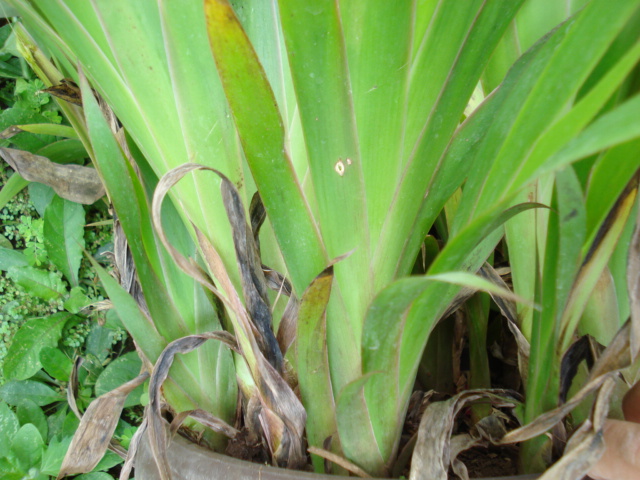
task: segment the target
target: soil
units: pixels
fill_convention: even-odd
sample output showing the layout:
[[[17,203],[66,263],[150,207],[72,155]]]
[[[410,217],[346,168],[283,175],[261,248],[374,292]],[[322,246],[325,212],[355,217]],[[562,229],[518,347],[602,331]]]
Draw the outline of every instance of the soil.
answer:
[[[516,447],[494,448],[488,448],[476,447],[461,453],[458,457],[467,467],[470,478],[496,477],[514,475],[518,474],[517,464],[518,460],[518,450]]]

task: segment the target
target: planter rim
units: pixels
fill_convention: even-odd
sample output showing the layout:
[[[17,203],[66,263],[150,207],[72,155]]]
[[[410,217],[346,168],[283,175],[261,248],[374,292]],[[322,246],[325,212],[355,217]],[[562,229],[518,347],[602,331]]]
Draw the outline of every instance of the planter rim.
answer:
[[[277,468],[269,465],[264,465],[241,460],[211,451],[187,440],[179,435],[175,435],[169,444],[168,453],[169,460],[174,480],[209,480],[213,479],[252,480],[258,478],[262,480],[330,480],[351,479],[356,478]],[[134,464],[136,480],[156,480],[160,477],[150,450],[147,435],[144,435],[139,445]],[[523,475],[485,478],[476,480],[532,480],[540,477],[535,475]],[[190,475],[184,475],[185,471],[189,471]]]

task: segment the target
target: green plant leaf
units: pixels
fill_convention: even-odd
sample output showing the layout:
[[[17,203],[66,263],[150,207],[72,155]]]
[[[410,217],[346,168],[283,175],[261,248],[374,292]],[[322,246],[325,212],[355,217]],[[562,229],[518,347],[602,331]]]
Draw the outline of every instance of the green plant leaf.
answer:
[[[78,286],[78,272],[82,256],[82,251],[85,245],[84,236],[85,213],[83,206],[56,196],[46,208],[44,218],[44,241],[49,258],[54,265],[62,272],[73,287]]]
[[[326,310],[333,280],[333,267],[329,267],[317,276],[302,296],[298,313],[296,342],[297,354],[297,370],[301,397],[308,415],[306,424],[307,438],[309,445],[325,449],[326,438],[332,438],[331,449],[335,454],[341,451],[338,441],[334,397],[332,390],[328,359],[326,329]],[[324,473],[324,459],[312,456],[315,471]]]
[[[20,426],[19,421],[16,415],[5,402],[0,402],[0,452],[9,452],[12,439]]]
[[[3,371],[6,378],[16,380],[25,380],[33,376],[43,366],[40,362],[40,352],[45,347],[55,347],[62,336],[62,330],[67,321],[73,317],[69,314],[62,312],[47,317],[29,320],[19,329],[14,338],[5,361]]]
[[[47,185],[35,182],[29,184],[28,191],[29,189],[29,198],[41,218],[44,217],[45,211],[55,195],[55,191]]]
[[[63,400],[64,396],[61,392],[57,392],[48,386],[40,382],[31,380],[27,380],[17,381],[13,380],[5,383],[0,387],[0,397],[7,403],[15,406],[19,405],[24,398],[30,398],[37,406],[43,406],[48,405],[57,401]]]
[[[80,475],[76,477],[75,476],[76,480],[115,480],[112,476],[107,473],[101,472],[90,472],[92,473],[88,473]]]
[[[19,285],[23,287],[27,292],[35,296],[44,300],[53,300],[61,297],[66,290],[64,283],[54,272],[50,272],[32,267],[12,267],[7,270],[7,275]]]
[[[84,288],[80,286],[72,288],[67,299],[65,301],[63,305],[65,309],[71,313],[76,314],[80,312],[83,308],[92,303],[92,299],[87,296]]]
[[[8,203],[30,183],[29,181],[24,179],[20,174],[16,172],[9,179],[3,186],[0,192],[0,208],[4,208]]]
[[[39,358],[43,369],[54,378],[62,382],[68,382],[73,364],[72,360],[56,347],[46,347],[46,346],[41,349]]]
[[[107,365],[96,381],[95,388],[95,395],[99,396],[118,387],[124,383],[135,378],[140,372],[142,364],[137,352],[130,352],[119,357]],[[140,404],[140,397],[143,392],[142,384],[129,394],[124,404],[124,408]]]
[[[29,263],[26,257],[22,251],[6,248],[0,247],[0,270],[5,271],[13,267],[27,267]]]
[[[43,455],[40,471],[44,474],[53,476],[57,476],[61,467],[63,459],[68,449],[72,439],[69,435],[61,439],[57,437],[52,438],[49,443],[46,450]]]
[[[46,417],[42,409],[31,400],[32,399],[25,398],[17,407],[16,413],[21,425],[32,424],[37,428],[42,438],[47,440],[48,436],[48,426]]]
[[[300,292],[310,283],[316,273],[321,270],[326,262],[323,245],[306,201],[294,173],[292,165],[284,147],[284,129],[273,93],[255,52],[229,3],[206,0],[205,8],[209,38],[225,93],[233,114],[245,155],[277,237],[295,289]],[[279,178],[277,183],[272,178]]]
[[[31,424],[27,424],[22,426],[13,438],[11,449],[21,467],[25,472],[34,467],[38,468],[41,460],[44,448],[44,441],[37,428]]]

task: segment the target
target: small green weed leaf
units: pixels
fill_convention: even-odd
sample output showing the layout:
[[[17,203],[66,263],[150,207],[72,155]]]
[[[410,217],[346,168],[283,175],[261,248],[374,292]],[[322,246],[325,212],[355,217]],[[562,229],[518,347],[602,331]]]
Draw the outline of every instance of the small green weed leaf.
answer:
[[[46,417],[42,409],[29,398],[26,398],[18,405],[16,413],[21,425],[23,426],[29,424],[34,425],[38,430],[42,438],[46,439],[48,435],[48,426]]]
[[[11,440],[20,427],[19,421],[16,415],[9,407],[6,403],[2,402],[0,405],[0,452],[8,452],[10,447]]]
[[[90,473],[84,474],[74,478],[77,480],[114,480],[112,476],[107,473],[101,472],[92,472]]]
[[[64,399],[63,393],[57,392],[50,387],[40,382],[31,380],[16,381],[12,380],[7,382],[0,387],[0,398],[9,404],[17,406],[26,398],[33,400],[36,405],[41,406],[47,405]]]
[[[28,259],[27,259],[22,251],[6,248],[0,247],[0,270],[5,271],[12,267],[25,267],[29,265]]]
[[[92,301],[86,294],[85,288],[79,287],[73,287],[70,292],[69,297],[65,300],[64,305],[65,310],[71,313],[76,314],[83,308],[90,304]]]
[[[119,464],[123,462],[121,457],[115,453],[111,451],[107,451],[103,457],[95,468],[94,473],[106,471]]]
[[[84,236],[85,213],[82,205],[55,196],[45,211],[44,222],[44,241],[47,251],[50,260],[64,275],[73,287],[78,286],[78,272],[82,257],[82,251],[85,245]]]
[[[33,467],[39,466],[39,463],[42,457],[44,446],[44,442],[40,433],[36,427],[30,423],[21,427],[13,439],[11,449],[17,460],[19,465],[26,471]]]
[[[40,352],[40,362],[44,370],[55,379],[64,382],[68,382],[72,367],[72,360],[56,347],[43,347]]]
[[[111,362],[99,376],[95,385],[95,395],[99,396],[104,394],[135,378],[140,372],[142,363],[136,352],[129,352]],[[141,385],[131,392],[124,403],[124,408],[140,404],[140,397],[143,392],[143,386]]]
[[[50,186],[37,182],[29,184],[28,188],[30,201],[35,207],[40,217],[43,218],[47,207],[55,196],[54,190]]]
[[[13,267],[8,269],[7,273],[10,278],[19,285],[23,287],[27,292],[35,296],[44,300],[53,300],[61,297],[66,290],[66,288],[61,278],[57,276],[55,272],[51,272],[28,266],[30,267]]]
[[[111,352],[113,344],[114,330],[103,327],[97,324],[94,324],[91,329],[86,339],[85,348],[86,353],[95,357],[101,362],[105,361]]]
[[[8,353],[4,366],[4,374],[7,379],[26,380],[35,374],[42,366],[40,362],[40,353],[43,348],[56,346],[62,335],[62,331],[65,324],[71,317],[69,313],[62,312],[44,318],[32,319],[23,324],[16,334]]]
[[[34,124],[18,125],[14,126],[21,131],[33,133],[35,134],[57,136],[67,138],[79,138],[74,128],[65,125],[50,123],[42,123],[40,124]]]
[[[68,436],[61,439],[61,440],[57,437],[52,438],[49,443],[48,447],[44,453],[42,459],[41,468],[41,472],[46,475],[57,476],[60,470],[62,463],[62,461],[68,449],[72,439],[72,437]]]
[[[31,182],[27,181],[20,174],[14,173],[8,180],[0,190],[0,208],[5,207],[9,201],[10,201]]]

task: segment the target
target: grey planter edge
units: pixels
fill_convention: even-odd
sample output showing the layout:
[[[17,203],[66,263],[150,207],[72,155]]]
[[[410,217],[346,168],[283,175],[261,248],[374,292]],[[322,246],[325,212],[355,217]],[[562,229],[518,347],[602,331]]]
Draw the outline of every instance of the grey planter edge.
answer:
[[[239,480],[337,480],[355,477],[347,477],[283,469],[247,462],[216,453],[194,444],[177,434],[172,440],[168,450],[169,462],[172,470],[173,480],[214,480],[218,479]],[[145,434],[139,446],[135,461],[135,480],[158,480],[160,476],[157,469]],[[532,480],[540,477],[537,475],[521,475],[515,476],[487,478],[477,480]]]

